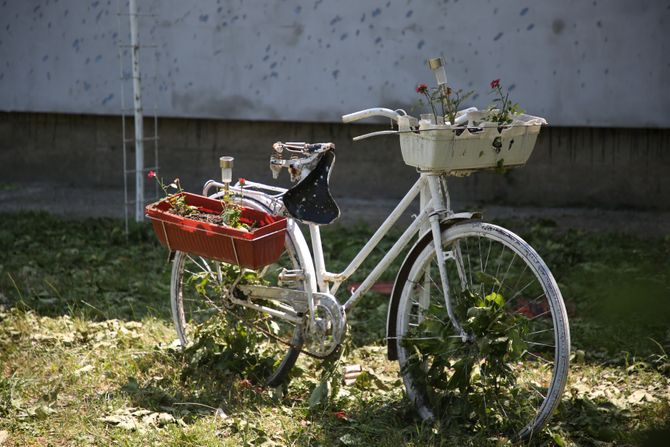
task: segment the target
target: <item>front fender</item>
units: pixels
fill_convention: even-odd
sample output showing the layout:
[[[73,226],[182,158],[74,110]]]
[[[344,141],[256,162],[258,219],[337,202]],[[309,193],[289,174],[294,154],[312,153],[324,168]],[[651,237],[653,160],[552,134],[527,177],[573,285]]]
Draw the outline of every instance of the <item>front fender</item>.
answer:
[[[397,345],[396,321],[402,290],[406,281],[413,263],[421,251],[434,240],[430,231],[422,235],[408,253],[401,267],[398,272],[394,285],[388,310],[387,321],[387,355],[389,360],[398,360]],[[481,219],[481,213],[475,212],[466,212],[462,213],[455,213],[440,222],[440,227],[443,232],[453,226],[466,221]]]

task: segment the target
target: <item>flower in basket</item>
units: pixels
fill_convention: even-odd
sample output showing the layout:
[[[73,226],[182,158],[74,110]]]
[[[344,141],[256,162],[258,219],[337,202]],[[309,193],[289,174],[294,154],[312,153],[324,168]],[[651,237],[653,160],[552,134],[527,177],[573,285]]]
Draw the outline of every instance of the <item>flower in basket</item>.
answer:
[[[242,223],[240,219],[242,211],[242,207],[233,201],[229,194],[225,194],[221,200],[222,210],[219,215],[201,212],[197,207],[187,204],[179,178],[175,178],[171,183],[167,184],[162,181],[152,169],[147,175],[150,178],[155,178],[160,187],[166,195],[162,200],[170,204],[169,212],[179,216],[226,226],[240,230],[249,231],[254,225]]]
[[[444,84],[435,88],[430,88],[425,84],[419,84],[416,88],[416,92],[424,96],[430,106],[434,116],[441,116],[450,123],[454,123],[457,112],[462,102],[474,93],[473,91],[464,92],[460,89],[455,91],[450,87]],[[437,114],[438,107],[442,115]]]
[[[487,108],[487,120],[496,123],[500,126],[508,125],[513,122],[513,116],[524,112],[520,107],[518,103],[512,103],[509,97],[509,90],[504,93],[499,79],[495,79],[490,82],[491,92],[492,94],[496,95],[492,105]]]
[[[160,187],[167,196],[163,199],[170,204],[172,213],[184,217],[192,215],[197,209],[194,207],[187,204],[181,194],[183,190],[181,186],[179,178],[175,178],[170,184],[165,184],[157,175],[155,171],[150,170],[147,175],[148,178],[154,178]],[[171,188],[177,192],[171,194],[170,192]]]

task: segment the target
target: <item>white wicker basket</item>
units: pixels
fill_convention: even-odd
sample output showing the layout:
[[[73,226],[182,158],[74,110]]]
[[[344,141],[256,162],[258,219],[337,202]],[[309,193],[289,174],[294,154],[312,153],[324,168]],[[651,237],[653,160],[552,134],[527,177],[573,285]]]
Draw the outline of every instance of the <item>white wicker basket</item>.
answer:
[[[405,163],[423,170],[440,170],[452,175],[466,175],[473,171],[505,167],[517,167],[525,164],[533,149],[542,124],[546,124],[546,119],[528,115],[516,116],[511,126],[499,127],[494,123],[478,121],[483,117],[483,112],[470,112],[468,116],[467,127],[455,127],[444,125],[434,125],[422,126],[420,130],[414,132],[410,124],[414,118],[407,116],[399,118],[399,135],[402,154]]]

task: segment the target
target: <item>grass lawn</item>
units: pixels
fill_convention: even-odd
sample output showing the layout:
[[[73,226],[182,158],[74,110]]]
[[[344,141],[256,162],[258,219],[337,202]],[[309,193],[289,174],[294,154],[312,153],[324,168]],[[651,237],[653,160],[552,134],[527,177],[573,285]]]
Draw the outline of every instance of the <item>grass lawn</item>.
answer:
[[[438,427],[421,424],[406,399],[396,364],[385,359],[384,332],[387,296],[372,294],[350,318],[352,336],[339,363],[330,366],[302,356],[289,385],[279,389],[261,389],[220,363],[201,369],[194,357],[177,349],[169,307],[169,267],[166,250],[159,246],[148,226],[134,226],[126,239],[120,221],[100,219],[64,220],[44,213],[0,214],[0,446],[63,445],[188,445],[340,446],[511,445],[503,437],[487,437],[456,427]],[[646,239],[623,235],[580,232],[558,228],[550,222],[504,222],[519,233],[539,251],[555,275],[570,310],[573,351],[569,381],[562,403],[546,430],[530,444],[591,446],[614,445],[660,446],[670,437],[670,238]],[[351,228],[323,228],[325,251],[338,257],[326,259],[331,271],[339,268],[356,253],[371,233],[364,225]],[[343,364],[361,364],[365,372],[352,387],[338,386],[338,380],[326,399],[314,404],[315,390],[328,366],[338,371]],[[384,279],[392,282],[396,271],[388,271]]]

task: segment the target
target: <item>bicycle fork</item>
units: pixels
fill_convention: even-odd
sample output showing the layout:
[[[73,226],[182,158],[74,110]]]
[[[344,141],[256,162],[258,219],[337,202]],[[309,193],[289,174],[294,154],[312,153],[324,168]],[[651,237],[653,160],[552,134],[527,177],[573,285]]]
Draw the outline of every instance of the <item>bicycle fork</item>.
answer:
[[[463,342],[469,341],[471,337],[467,334],[460,323],[456,318],[454,314],[446,265],[447,257],[442,247],[442,234],[440,223],[442,216],[450,214],[446,185],[443,185],[441,175],[435,174],[433,175],[428,175],[428,183],[432,198],[432,202],[434,211],[429,217],[430,226],[440,275],[442,289],[446,307],[449,318],[455,330],[460,336]],[[455,259],[459,275],[460,280],[464,281],[461,265],[461,259]],[[460,256],[460,250],[455,250],[456,254],[452,252],[451,256]]]

